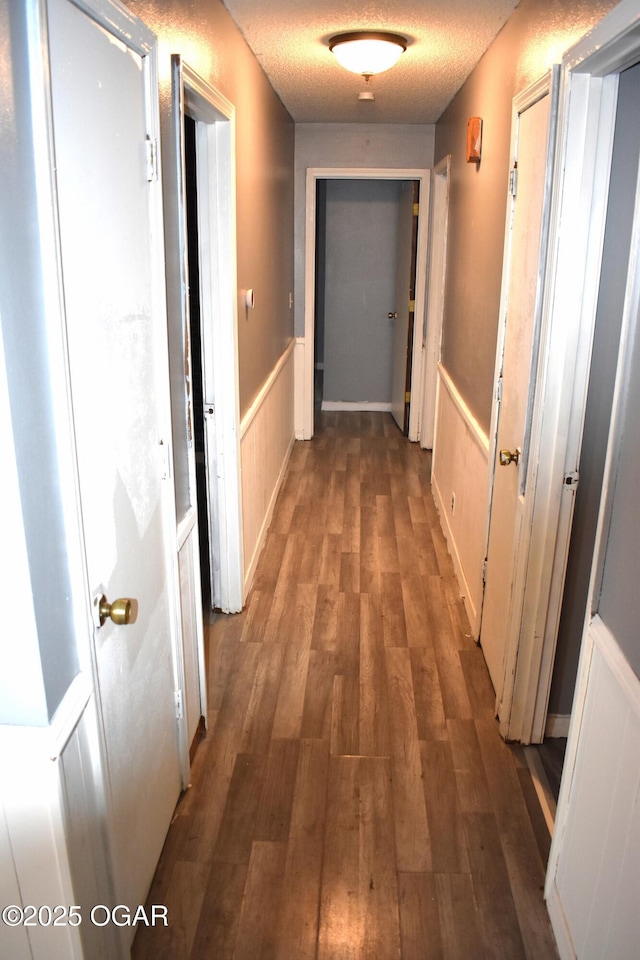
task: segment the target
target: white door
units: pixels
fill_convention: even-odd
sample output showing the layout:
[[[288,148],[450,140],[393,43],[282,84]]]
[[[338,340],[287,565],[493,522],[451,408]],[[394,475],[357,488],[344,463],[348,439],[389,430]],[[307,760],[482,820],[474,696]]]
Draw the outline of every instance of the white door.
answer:
[[[144,901],[182,785],[176,716],[176,574],[171,559],[176,532],[172,485],[169,477],[170,447],[166,329],[162,271],[159,184],[148,161],[148,140],[157,136],[152,35],[121,7],[100,5],[110,22],[98,22],[68,0],[52,0],[48,3],[54,132],[62,265],[72,396],[89,587],[94,598],[104,594],[110,603],[121,597],[133,599],[132,623],[120,626],[108,619],[95,630],[96,669],[109,779],[108,816],[113,847],[116,902],[134,905]]]
[[[396,266],[396,284],[394,312],[391,412],[397,424],[404,433],[408,434],[409,400],[406,395],[410,391],[411,377],[411,365],[414,328],[415,302],[415,259],[417,236],[417,214],[414,210],[414,205],[417,201],[418,184],[413,182],[403,182],[400,190],[398,212],[398,244]]]
[[[511,180],[515,195],[513,201],[510,247],[507,264],[506,295],[506,320],[502,361],[497,389],[501,392],[488,545],[485,594],[483,606],[480,639],[499,706],[503,691],[507,645],[509,641],[514,591],[514,575],[526,494],[525,488],[528,423],[531,414],[537,352],[535,348],[536,320],[539,314],[541,241],[550,108],[550,97],[547,93],[517,115],[515,162]]]
[[[175,177],[177,202],[176,215],[183,261],[178,266],[182,327],[193,327],[198,317],[189,318],[194,288],[187,289],[187,257],[192,257],[197,274],[200,359],[192,374],[201,376],[202,392],[194,418],[204,433],[204,460],[204,491],[198,489],[198,497],[207,504],[199,519],[208,533],[211,606],[232,613],[241,611],[244,603],[244,560],[243,553],[237,315],[236,217],[235,206],[235,109],[232,103],[195,73],[178,55],[172,56],[173,151],[169,158],[173,166],[168,178]],[[185,114],[195,125],[194,141],[188,145],[194,167],[187,194]],[[187,212],[188,198],[192,204],[190,221],[197,230],[197,243],[188,235]]]

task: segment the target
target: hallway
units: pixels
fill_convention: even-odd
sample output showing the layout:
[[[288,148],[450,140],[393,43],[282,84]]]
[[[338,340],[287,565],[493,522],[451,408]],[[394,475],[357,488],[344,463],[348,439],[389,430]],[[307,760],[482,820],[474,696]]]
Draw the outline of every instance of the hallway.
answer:
[[[209,730],[194,758],[191,787],[178,807],[147,902],[168,907],[169,927],[139,928],[132,955],[137,960],[437,960],[546,960],[557,956],[542,896],[549,838],[521,748],[502,743],[493,715],[494,696],[481,652],[472,639],[430,491],[430,455],[404,439],[388,414],[324,413],[317,416],[315,440],[296,443],[247,605],[242,615],[214,617],[208,628]]]

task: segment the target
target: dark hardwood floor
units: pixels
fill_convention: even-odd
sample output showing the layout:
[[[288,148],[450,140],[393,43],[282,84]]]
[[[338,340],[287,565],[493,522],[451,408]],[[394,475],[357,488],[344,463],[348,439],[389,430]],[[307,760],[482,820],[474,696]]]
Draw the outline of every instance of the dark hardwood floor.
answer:
[[[296,444],[245,611],[238,616],[216,616],[208,628],[209,729],[194,758],[191,788],[178,806],[148,900],[168,907],[169,927],[140,928],[133,949],[134,960],[481,960],[546,960],[557,956],[542,895],[549,838],[521,748],[502,742],[493,715],[494,696],[481,652],[472,639],[430,490],[430,456],[405,440],[387,414],[336,413],[318,416],[314,441]]]

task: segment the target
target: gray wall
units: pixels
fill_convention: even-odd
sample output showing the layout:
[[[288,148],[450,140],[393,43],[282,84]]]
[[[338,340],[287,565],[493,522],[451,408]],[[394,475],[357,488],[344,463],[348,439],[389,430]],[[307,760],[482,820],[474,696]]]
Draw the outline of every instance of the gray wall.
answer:
[[[9,451],[14,444],[41,669],[26,676],[17,668],[24,664],[29,618],[27,611],[14,610],[9,597],[3,614],[0,674],[3,678],[0,714],[0,723],[44,724],[51,718],[79,668],[75,631],[69,551],[63,520],[64,510],[73,510],[73,491],[64,488],[64,478],[70,468],[59,448],[68,438],[55,415],[65,401],[55,380],[64,377],[60,353],[54,358],[48,340],[61,343],[57,302],[46,297],[40,232],[53,226],[44,222],[37,208],[34,182],[37,163],[47,163],[47,157],[35,152],[31,137],[30,75],[27,50],[27,3],[0,4],[0,169],[0,245],[2,260],[0,267],[0,312],[13,435],[2,439],[3,450]],[[16,572],[10,559],[14,544],[3,538],[1,547],[7,571]]]
[[[435,125],[351,124],[320,124],[304,123],[295,125],[295,268],[295,336],[304,336],[305,254],[306,171],[308,167],[383,168],[431,168],[433,164]]]
[[[448,267],[443,330],[442,359],[456,386],[482,427],[489,432],[501,283],[510,149],[512,98],[545,73],[551,62],[559,61],[562,54],[615,5],[614,0],[574,0],[570,4],[555,0],[523,0],[438,122],[436,129],[435,162],[452,155],[448,241]],[[482,163],[465,163],[467,119],[472,116],[483,117]]]
[[[160,39],[160,95],[163,138],[170,133],[170,54],[180,54],[189,66],[233,103],[236,109],[236,138],[238,290],[255,289],[256,305],[250,312],[240,308],[238,325],[240,409],[244,414],[293,336],[293,311],[289,306],[289,294],[293,292],[293,179],[294,124],[220,0],[196,3],[191,0],[128,0],[127,7],[150,27]],[[176,282],[175,250],[172,237],[166,237],[170,285]],[[165,202],[171,206],[174,199],[165,190]]]
[[[581,458],[579,468],[580,480],[576,495],[575,509],[549,709],[552,714],[567,715],[571,710],[584,623],[610,421],[633,216],[633,207],[640,152],[640,116],[637,106],[640,95],[640,65],[621,74],[602,268]],[[630,522],[630,529],[640,529],[636,512],[636,523]]]
[[[359,180],[328,180],[326,184],[326,246],[324,314],[324,401],[391,402],[393,324],[387,312],[395,310],[395,289],[398,203],[401,181]]]

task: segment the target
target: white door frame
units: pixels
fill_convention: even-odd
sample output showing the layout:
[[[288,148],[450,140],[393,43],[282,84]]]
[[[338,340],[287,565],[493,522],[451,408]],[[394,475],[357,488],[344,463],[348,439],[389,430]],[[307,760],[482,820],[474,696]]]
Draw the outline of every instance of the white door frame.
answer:
[[[438,366],[440,362],[447,266],[448,218],[452,155],[447,155],[434,166],[432,177],[432,203],[429,258],[429,274],[426,325],[422,332],[424,360],[423,406],[420,431],[420,444],[423,449],[433,449],[437,403]]]
[[[213,585],[212,604],[225,612],[240,612],[244,601],[244,571],[240,461],[240,427],[237,325],[237,269],[235,153],[235,106],[200,77],[176,54],[172,59],[175,87],[180,90],[179,125],[181,138],[185,112],[196,122],[201,311],[212,322],[203,324],[203,358],[205,390],[210,391],[203,399],[215,409],[214,425],[216,476],[207,478],[217,522],[216,542],[210,544],[220,560]],[[181,236],[183,267],[181,272],[183,323],[188,319],[188,277],[186,265],[186,238]],[[178,173],[178,190],[182,211],[180,231],[184,231],[185,215],[184,182],[184,144],[180,142],[181,164]]]
[[[563,61],[565,130],[562,158],[564,173],[561,191],[562,228],[558,245],[555,307],[568,313],[567,322],[578,321],[583,345],[575,393],[585,399],[604,239],[604,228],[609,187],[617,100],[619,72],[640,61],[640,6],[636,0],[623,0],[589,34],[567,53]],[[590,629],[591,603],[606,545],[603,541],[610,498],[611,471],[619,440],[616,430],[616,419],[622,407],[621,376],[625,367],[626,337],[638,306],[637,262],[639,238],[635,222],[628,277],[636,277],[627,288],[607,458],[585,624],[554,833],[548,865],[545,894],[560,955],[565,960],[576,956],[555,883],[556,874],[563,849],[573,780],[581,737],[590,735],[582,727],[592,655],[598,632],[598,617]],[[578,421],[574,439],[580,441],[584,412],[582,408],[573,418]],[[558,579],[565,573],[561,557],[553,572]]]
[[[416,302],[412,356],[411,399],[408,439],[418,441],[423,389],[422,358],[422,337],[416,335],[416,331],[424,321],[426,298],[426,278],[429,200],[431,171],[423,168],[332,168],[307,168],[306,185],[305,264],[305,327],[304,342],[305,346],[302,394],[302,439],[311,439],[314,432],[314,359],[316,220],[316,186],[318,180],[335,179],[417,180],[420,184],[420,206],[418,218],[418,238],[416,258]]]

